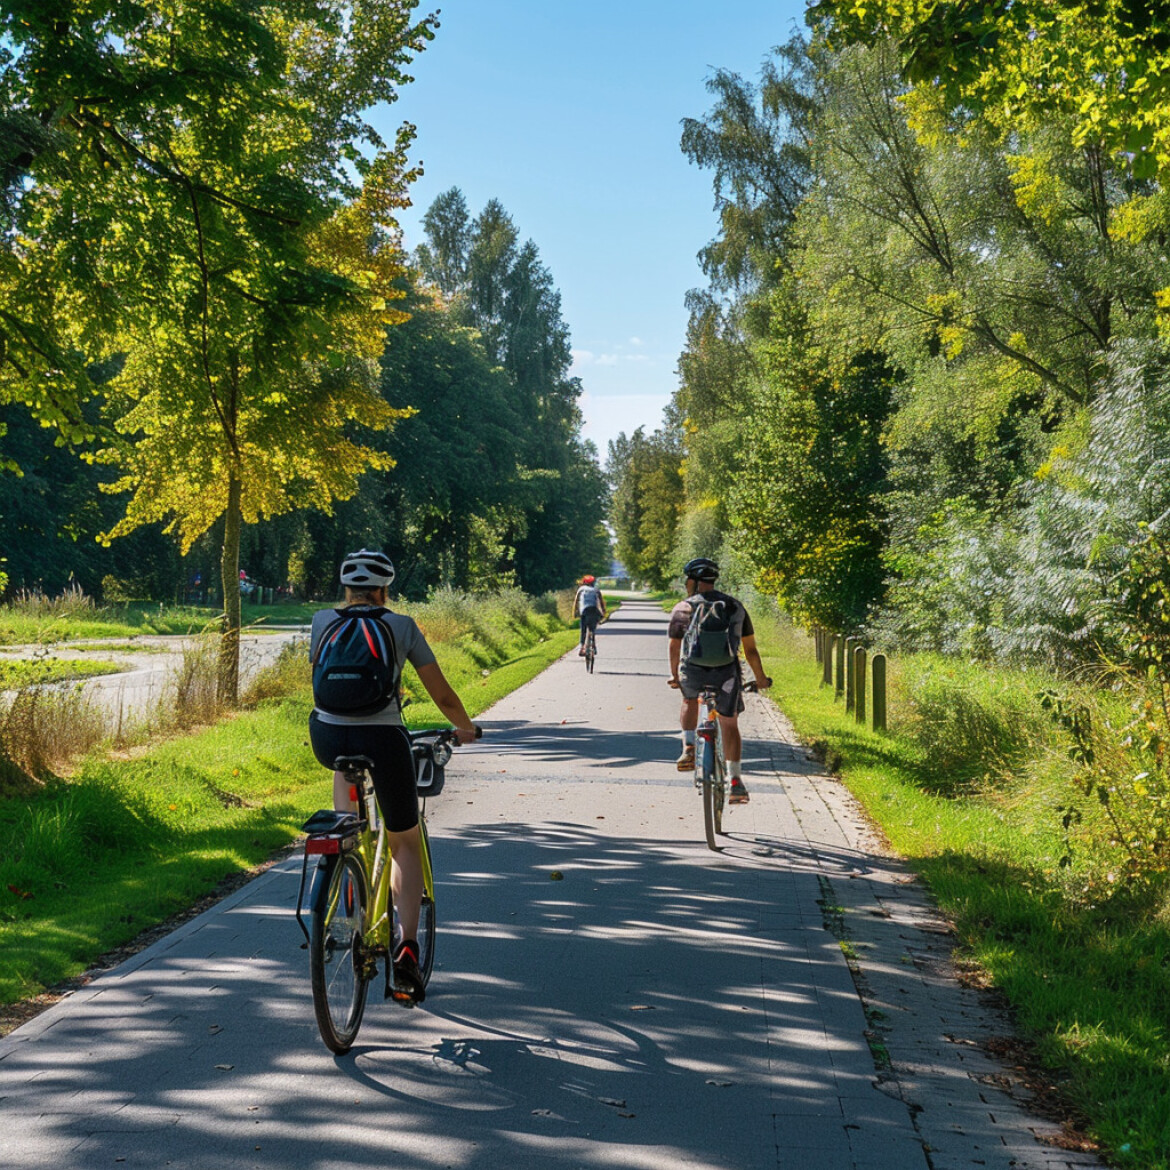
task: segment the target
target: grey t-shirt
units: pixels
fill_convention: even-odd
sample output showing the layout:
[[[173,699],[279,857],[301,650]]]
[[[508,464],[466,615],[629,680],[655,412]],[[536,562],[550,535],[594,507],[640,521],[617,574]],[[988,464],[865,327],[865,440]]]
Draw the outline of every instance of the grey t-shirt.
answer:
[[[436,658],[415,621],[408,616],[387,611],[380,618],[391,630],[400,666],[407,661],[417,669],[435,662]],[[382,711],[367,716],[342,716],[314,708],[318,721],[329,724],[379,724],[400,725],[402,721],[400,703],[392,701]],[[312,618],[310,646],[310,659],[315,659],[318,646],[325,630],[338,616],[338,609],[331,608],[317,611]],[[359,614],[370,607],[354,606],[353,611]]]

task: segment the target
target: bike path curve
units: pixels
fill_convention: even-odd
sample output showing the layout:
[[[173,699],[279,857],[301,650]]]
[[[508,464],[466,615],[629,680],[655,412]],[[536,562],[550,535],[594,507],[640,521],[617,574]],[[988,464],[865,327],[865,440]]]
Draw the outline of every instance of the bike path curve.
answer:
[[[574,651],[485,715],[488,738],[455,756],[443,795],[430,802],[439,916],[438,961],[426,1004],[410,1010],[372,998],[355,1049],[335,1059],[315,1034],[302,939],[293,919],[300,864],[289,860],[0,1041],[0,1149],[5,1167],[169,1166],[190,1168],[535,1170],[544,1167],[727,1170],[928,1170],[979,1167],[1047,1170],[1098,1165],[1091,1157],[1059,1148],[1059,1128],[1029,1115],[981,1045],[1010,1027],[952,977],[948,935],[910,873],[883,852],[841,784],[818,773],[774,706],[753,696],[743,722],[750,805],[728,811],[726,847],[717,856],[703,844],[701,806],[690,777],[676,773],[678,696],[665,686],[665,613],[650,603],[628,602],[599,630],[597,671],[590,677]],[[826,915],[850,937],[851,970]]]

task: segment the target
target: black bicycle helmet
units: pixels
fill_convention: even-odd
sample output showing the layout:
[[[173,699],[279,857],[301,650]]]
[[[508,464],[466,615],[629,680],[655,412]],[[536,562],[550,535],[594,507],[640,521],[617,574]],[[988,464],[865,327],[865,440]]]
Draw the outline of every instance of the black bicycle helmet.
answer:
[[[389,558],[382,552],[363,549],[357,552],[348,554],[341,564],[340,579],[342,584],[353,588],[388,587],[395,579],[395,569]]]
[[[684,578],[704,582],[713,582],[717,580],[720,571],[718,565],[713,561],[707,558],[699,557],[691,560],[683,567]]]

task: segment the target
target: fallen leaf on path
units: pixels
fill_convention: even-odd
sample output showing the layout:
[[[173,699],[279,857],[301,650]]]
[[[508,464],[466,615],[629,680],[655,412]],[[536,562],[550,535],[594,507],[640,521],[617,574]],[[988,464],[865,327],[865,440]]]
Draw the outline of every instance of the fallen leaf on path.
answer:
[[[610,1098],[602,1097],[598,1099],[600,1103],[619,1108],[624,1108],[627,1103],[625,1099],[620,1100]]]
[[[215,1067],[217,1070],[224,1071],[230,1071],[234,1069],[234,1065],[230,1064],[216,1064]]]
[[[654,1005],[637,1004],[630,1006],[629,1010],[633,1011],[656,1010]]]
[[[629,1112],[619,1112],[617,1116],[624,1118],[631,1119],[636,1117],[636,1114]]]
[[[718,1087],[731,1087],[735,1082],[711,1079],[707,1079],[706,1084]]]
[[[553,1112],[548,1109],[535,1109],[531,1111],[532,1115],[539,1116],[550,1117],[554,1116]]]
[[[563,880],[564,876],[562,872],[558,870],[550,871],[550,880],[558,881]]]

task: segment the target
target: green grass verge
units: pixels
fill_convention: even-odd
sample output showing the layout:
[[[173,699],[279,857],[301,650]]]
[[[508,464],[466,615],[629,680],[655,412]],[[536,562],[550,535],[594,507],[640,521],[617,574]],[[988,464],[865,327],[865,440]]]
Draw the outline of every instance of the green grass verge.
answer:
[[[907,730],[879,735],[856,723],[821,680],[811,640],[791,631],[760,620],[756,630],[766,669],[775,681],[772,697],[788,716],[804,742],[818,745],[895,849],[915,867],[955,926],[961,947],[1012,1004],[1019,1024],[1070,1105],[1120,1166],[1157,1170],[1170,1168],[1170,917],[1155,897],[1115,897],[1102,904],[1069,897],[1068,878],[1058,862],[1064,849],[1059,815],[1041,775],[1019,775],[1007,789],[949,784]],[[1001,684],[988,675],[988,694]]]
[[[78,605],[72,608],[64,604],[55,606],[50,612],[28,612],[16,606],[0,606],[0,645],[36,644],[47,645],[79,639],[132,637],[147,635],[182,635],[200,632],[219,619],[221,609],[204,606],[167,606],[143,602],[114,606]],[[258,628],[305,624],[320,605],[306,604],[262,606],[243,604],[241,624]]]
[[[98,956],[190,905],[228,875],[256,866],[298,836],[301,822],[331,800],[330,775],[315,762],[306,740],[311,701],[306,687],[290,697],[271,699],[212,728],[157,744],[134,758],[111,758],[107,753],[86,758],[70,781],[54,781],[34,796],[0,802],[0,1002],[12,1003],[81,972]],[[472,717],[535,675],[576,643],[577,631],[549,615],[513,619],[494,614],[480,631],[434,648],[447,677],[459,691]],[[431,705],[417,700],[406,711],[413,726],[445,723]]]
[[[15,690],[26,687],[121,672],[127,669],[124,665],[105,660],[72,660],[38,659],[33,661],[23,660],[0,660],[0,691]]]

